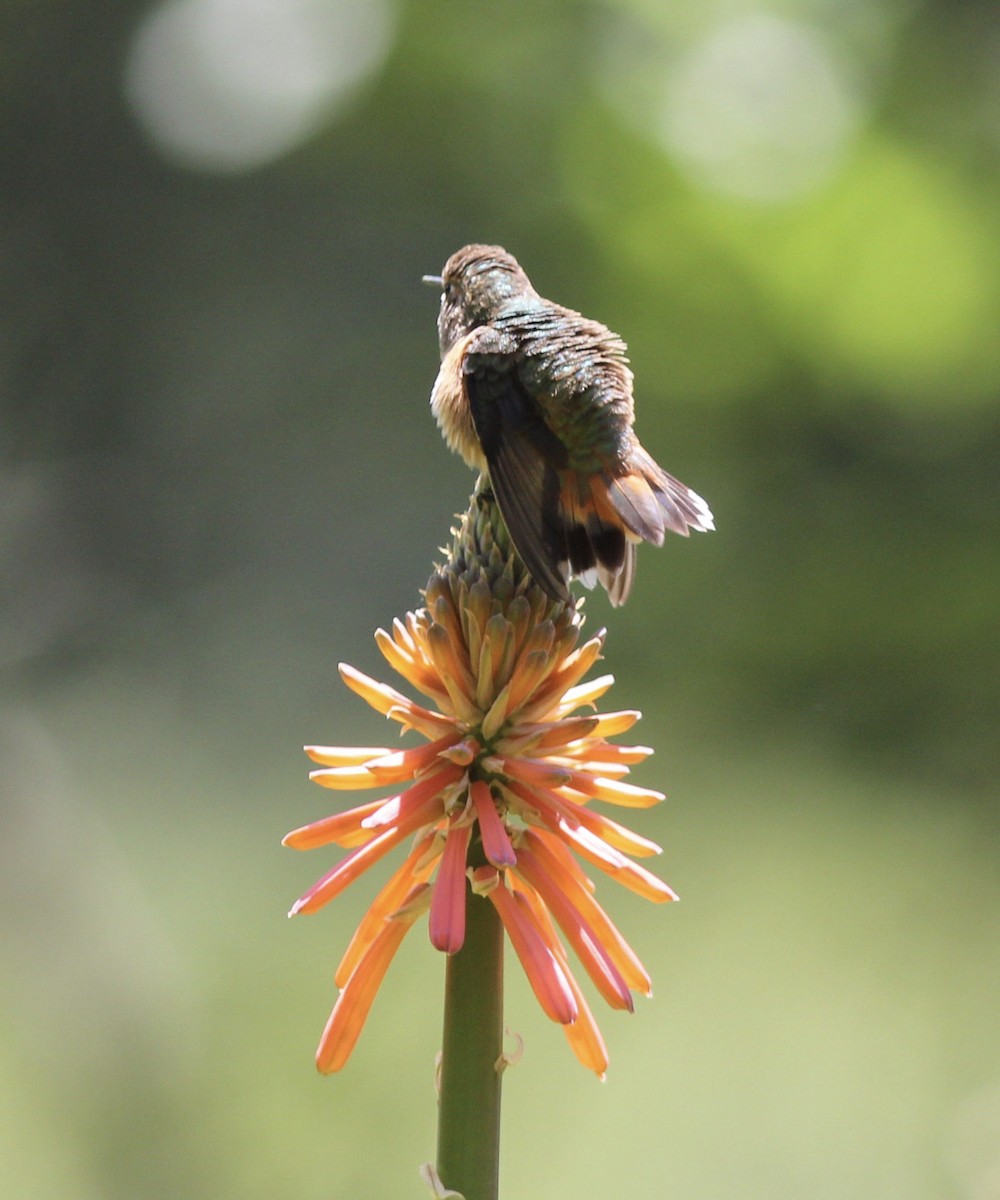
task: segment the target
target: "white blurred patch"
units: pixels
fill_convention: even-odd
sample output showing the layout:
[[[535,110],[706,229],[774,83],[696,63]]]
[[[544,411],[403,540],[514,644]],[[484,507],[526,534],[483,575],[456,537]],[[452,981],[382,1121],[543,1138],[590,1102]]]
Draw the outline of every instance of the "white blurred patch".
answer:
[[[137,28],[126,63],[124,85],[127,98],[146,134],[164,157],[183,166],[222,173],[248,171],[286,153],[317,130],[358,83],[378,69],[390,48],[395,12],[387,0],[161,0]]]
[[[1000,1080],[968,1096],[958,1106],[954,1115],[951,1134],[950,1156],[956,1175],[964,1186],[960,1194],[970,1200],[996,1200],[1000,1195]]]
[[[818,28],[758,13],[724,24],[688,48],[669,75],[659,134],[681,167],[698,182],[721,192],[759,201],[793,200],[825,182],[840,164],[846,144],[856,128],[863,106],[827,35]]]

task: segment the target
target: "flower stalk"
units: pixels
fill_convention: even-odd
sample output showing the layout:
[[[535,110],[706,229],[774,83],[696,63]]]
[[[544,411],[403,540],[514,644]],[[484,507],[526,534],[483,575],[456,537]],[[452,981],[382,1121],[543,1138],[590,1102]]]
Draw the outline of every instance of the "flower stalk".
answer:
[[[439,1080],[439,1109],[437,1155],[437,1174],[445,1186],[458,1192],[467,1200],[496,1200],[498,1193],[503,1017],[503,926],[494,906],[465,886],[465,939],[461,950],[447,958],[443,1038]]]

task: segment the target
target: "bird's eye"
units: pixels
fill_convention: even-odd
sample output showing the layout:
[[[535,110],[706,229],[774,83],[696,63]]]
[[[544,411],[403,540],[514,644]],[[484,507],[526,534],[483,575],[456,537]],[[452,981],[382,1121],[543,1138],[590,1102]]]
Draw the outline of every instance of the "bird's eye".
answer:
[[[457,284],[452,279],[444,282],[444,289],[443,293],[447,300],[452,301],[456,300],[458,298],[459,290]]]

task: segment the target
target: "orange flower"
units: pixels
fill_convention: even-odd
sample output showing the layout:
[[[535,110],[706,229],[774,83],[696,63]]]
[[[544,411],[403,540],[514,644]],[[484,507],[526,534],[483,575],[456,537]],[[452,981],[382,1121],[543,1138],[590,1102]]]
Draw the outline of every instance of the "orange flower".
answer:
[[[635,809],[661,801],[661,793],[622,782],[630,767],[652,753],[647,747],[618,745],[607,740],[630,729],[641,714],[635,711],[583,714],[611,687],[611,675],[581,682],[600,656],[604,633],[578,645],[583,620],[578,606],[552,601],[535,585],[511,549],[491,499],[479,494],[456,535],[449,560],[427,583],[426,606],[375,636],[389,664],[429,701],[428,707],[348,666],[339,668],[346,684],[381,714],[427,740],[408,749],[305,747],[319,767],[309,777],[329,789],[391,788],[393,794],[296,829],[283,842],[299,850],[334,844],[349,852],[295,902],[290,915],[318,910],[402,841],[412,839],[408,855],[380,890],[353,937],[334,977],[340,993],[321,1040],[315,1061],[322,1072],[336,1071],[346,1063],[393,955],[409,927],[427,910],[432,945],[449,954],[462,949],[467,885],[494,904],[538,1001],[548,1016],[563,1026],[578,1060],[603,1077],[608,1052],[571,969],[563,937],[610,1007],[632,1011],[632,991],[650,994],[650,977],[594,896],[595,889],[578,857],[654,903],[676,898],[669,887],[632,859],[659,853],[659,847],[591,807],[593,800]]]

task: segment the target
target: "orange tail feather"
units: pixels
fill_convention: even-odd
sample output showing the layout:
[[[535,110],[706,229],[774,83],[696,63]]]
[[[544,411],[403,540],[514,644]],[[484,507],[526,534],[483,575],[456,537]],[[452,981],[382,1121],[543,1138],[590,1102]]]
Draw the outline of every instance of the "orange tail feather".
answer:
[[[631,591],[635,570],[635,545],[643,540],[660,546],[669,530],[687,537],[691,529],[703,531],[715,528],[711,512],[700,496],[661,469],[639,446],[630,459],[629,468],[618,476],[608,471],[588,477],[571,471],[564,477],[559,495],[560,523],[565,531],[565,546],[569,572],[591,588],[599,581],[616,607],[624,603]]]

